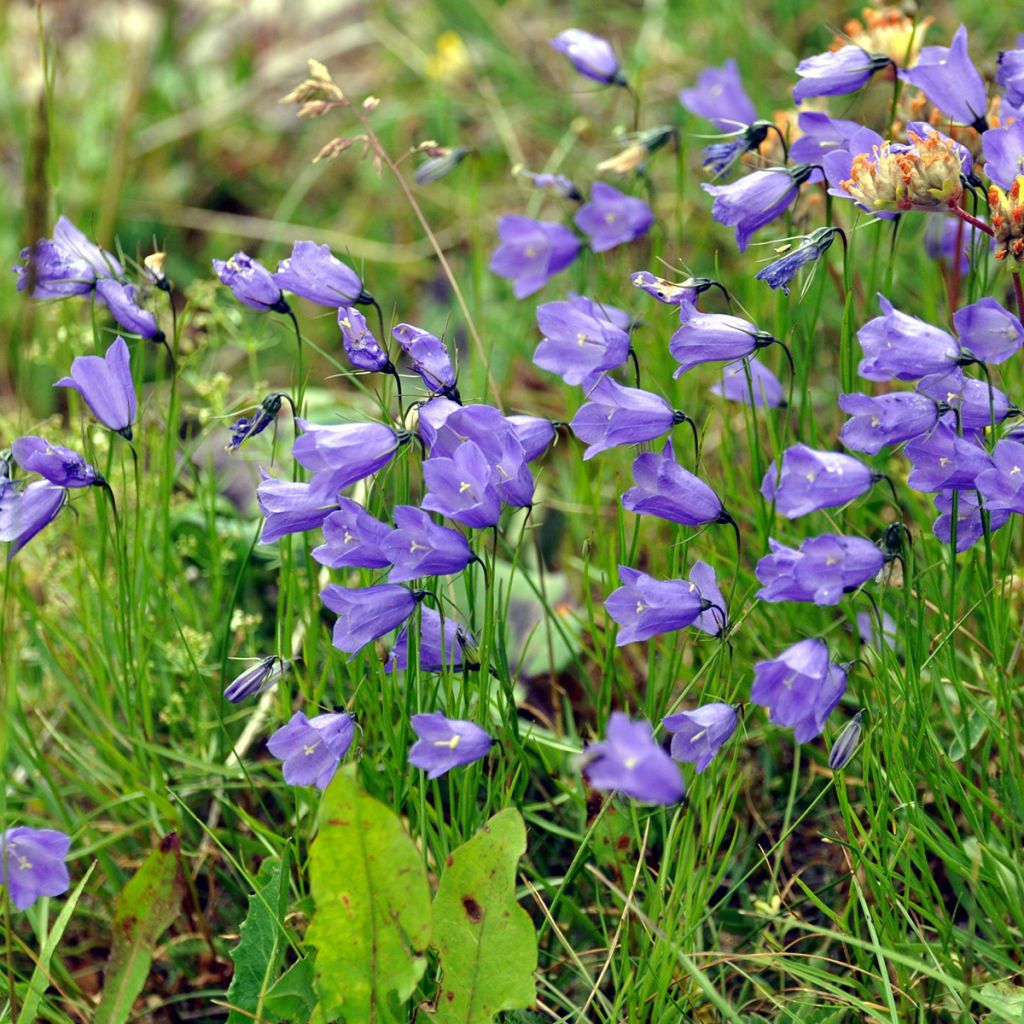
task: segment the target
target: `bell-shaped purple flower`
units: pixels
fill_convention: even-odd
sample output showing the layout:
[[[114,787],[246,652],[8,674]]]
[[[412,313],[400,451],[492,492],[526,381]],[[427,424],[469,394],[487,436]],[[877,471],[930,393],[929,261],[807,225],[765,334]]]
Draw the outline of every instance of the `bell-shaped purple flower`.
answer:
[[[789,285],[800,269],[809,264],[815,262],[829,249],[839,232],[838,228],[824,227],[818,229],[802,239],[799,245],[783,256],[764,267],[755,275],[756,279],[764,281],[774,290],[780,288],[788,296],[790,292]]]
[[[332,641],[334,647],[349,654],[355,654],[374,640],[403,624],[413,613],[418,602],[425,596],[424,592],[415,592],[399,585],[387,584],[351,589],[332,584],[320,592],[321,599],[326,607],[337,614]]]
[[[600,790],[619,791],[639,801],[665,805],[677,803],[685,794],[685,788],[677,767],[668,755],[654,740],[651,726],[644,720],[631,721],[624,712],[612,712],[608,721],[605,740],[588,745],[584,753],[585,765],[584,771],[592,787]]]
[[[19,256],[24,265],[11,268],[17,276],[17,289],[22,292],[32,286],[32,297],[38,300],[57,300],[76,295],[87,295],[95,285],[96,272],[88,262],[77,255],[62,248],[55,241],[45,238],[21,250]]]
[[[500,244],[493,254],[489,265],[492,272],[513,282],[515,298],[521,299],[534,293],[544,286],[551,277],[568,267],[576,258],[582,246],[577,236],[569,229],[558,223],[538,221],[527,217],[507,215],[500,218],[498,224]]]
[[[708,288],[718,284],[708,279],[690,278],[683,282],[673,282],[655,275],[649,271],[638,271],[631,274],[631,283],[662,303],[668,305],[695,305],[699,294]]]
[[[495,741],[487,732],[474,723],[464,720],[448,719],[440,711],[427,714],[418,714],[411,717],[411,724],[419,739],[409,750],[408,762],[428,772],[428,779],[438,778],[453,768],[470,764],[485,757]]]
[[[674,734],[670,748],[672,758],[678,762],[693,763],[698,774],[704,771],[716,754],[734,733],[738,723],[738,714],[735,706],[724,703],[716,702],[707,704],[690,711],[686,711],[664,717],[661,722],[667,731]]]
[[[290,662],[283,659],[276,655],[272,655],[263,659],[236,677],[224,690],[224,698],[230,703],[239,703],[249,697],[266,692],[278,683],[291,666]]]
[[[932,46],[922,48],[914,67],[899,69],[898,76],[923,91],[930,102],[954,121],[975,127],[981,133],[988,128],[985,116],[988,104],[984,81],[969,57],[967,31],[962,24],[955,33],[950,47]]]
[[[602,84],[626,85],[626,80],[620,70],[618,61],[612,48],[608,41],[583,30],[575,28],[571,28],[561,31],[549,44],[568,58],[576,71],[588,78]]]
[[[934,503],[939,514],[933,524],[934,535],[944,544],[951,544],[954,519],[953,511],[955,494],[956,551],[960,553],[972,547],[984,534],[985,525],[976,492],[969,490],[944,490],[935,496]],[[988,514],[988,530],[993,533],[1006,524],[1012,512],[1007,508],[989,508],[986,500],[984,511]],[[995,481],[986,481],[987,487]]]
[[[422,576],[439,576],[461,572],[475,557],[464,536],[455,530],[435,524],[427,512],[415,507],[398,505],[392,512],[396,527],[383,542],[381,550],[393,567],[388,578],[391,583],[405,582]]]
[[[392,534],[391,528],[371,515],[360,505],[348,497],[338,497],[337,510],[330,513],[323,522],[324,544],[312,549],[312,557],[321,564],[331,568],[353,567],[358,568],[384,568],[392,564],[383,550],[384,541]]]
[[[847,673],[845,668],[830,661],[828,648],[821,640],[809,638],[791,646],[774,659],[756,662],[750,701],[770,708],[770,722],[794,729],[796,741],[803,743],[820,735],[831,712],[838,704],[846,688]]]
[[[562,198],[569,199],[579,202],[583,197],[577,185],[570,179],[563,175],[532,172],[520,165],[513,168],[512,172],[515,176],[527,179],[537,189],[548,191]]]
[[[53,241],[62,251],[77,259],[85,261],[92,269],[97,278],[108,277],[124,277],[124,270],[120,262],[109,252],[102,249],[92,241],[66,217],[61,215],[53,229]]]
[[[673,375],[677,378],[695,366],[706,362],[738,360],[750,355],[759,348],[765,347],[773,343],[775,339],[748,321],[731,315],[699,313],[692,305],[683,304],[680,308],[681,327],[672,335],[668,350],[680,365]]]
[[[997,423],[1002,422],[1012,413],[1018,411],[1011,404],[1005,393],[981,380],[967,377],[958,366],[951,371],[926,376],[918,382],[916,390],[957,411],[964,430],[980,430],[989,426],[993,417]]]
[[[66,503],[68,494],[67,488],[43,481],[35,481],[23,487],[6,479],[0,479],[0,541],[10,543],[7,555],[8,561],[15,556],[29,541],[54,520]]]
[[[946,372],[957,366],[962,358],[961,350],[955,339],[947,333],[917,318],[896,310],[886,297],[878,296],[884,314],[871,320],[858,330],[857,337],[865,355],[858,367],[859,376],[869,380],[882,381],[893,379],[916,380],[929,374]]]
[[[392,333],[408,359],[412,368],[421,378],[426,387],[433,393],[442,395],[457,402],[461,400],[457,389],[455,373],[446,346],[440,339],[426,331],[412,325],[402,323],[393,328]]]
[[[623,585],[611,593],[604,603],[609,616],[619,624],[616,646],[649,639],[653,636],[686,628],[699,617],[706,604],[695,584],[684,580],[658,580],[637,570],[619,565],[619,575]]]
[[[1018,117],[1008,127],[989,130],[982,136],[982,144],[985,158],[984,171],[987,177],[1006,192],[1011,188],[1017,176],[1024,173],[1024,122]]]
[[[51,829],[36,829],[25,826],[17,826],[0,833],[0,882],[6,890],[12,904],[19,910],[27,910],[40,896],[55,897],[66,892],[70,886],[69,872],[64,862],[70,848],[70,838],[65,833]]]
[[[934,399],[916,392],[894,392],[875,397],[857,393],[840,395],[839,407],[850,416],[840,432],[840,441],[849,449],[875,455],[885,446],[906,441],[932,430],[938,421],[940,407]]]
[[[591,307],[589,312],[581,308],[579,302],[559,301],[543,304],[537,307],[537,323],[544,337],[535,350],[533,358],[534,364],[559,376],[569,385],[579,385],[592,373],[616,369],[626,361],[630,346],[629,334],[599,312],[600,307],[586,300]]]
[[[828,51],[803,60],[797,65],[796,72],[803,79],[792,90],[794,102],[799,103],[806,99],[814,97],[842,95],[857,91],[869,81],[875,73],[893,65],[892,58],[882,54],[870,54],[859,46],[847,45],[836,51]]]
[[[501,502],[497,490],[491,482],[492,468],[480,448],[472,441],[466,441],[457,448],[451,457],[432,457],[423,464],[423,474],[427,492],[421,503],[423,508],[440,513],[464,525],[477,529],[495,525],[499,519]]]
[[[903,450],[913,467],[907,481],[910,487],[922,493],[933,493],[942,490],[961,490],[974,487],[977,476],[991,465],[990,457],[981,447],[965,437],[959,436],[951,425],[943,420],[929,434],[913,439]]]
[[[103,425],[130,440],[136,413],[136,395],[130,367],[129,351],[124,339],[118,336],[107,350],[105,356],[80,356],[73,359],[70,375],[60,379],[54,386],[74,388],[79,393],[92,413]]]
[[[437,396],[422,403],[416,410],[416,433],[430,451],[435,443],[438,430],[443,426],[449,416],[461,408],[460,404],[442,396]]]
[[[358,369],[370,372],[392,372],[392,365],[387,354],[370,330],[365,319],[360,311],[353,307],[344,306],[338,309],[337,317],[344,350],[352,365]]]
[[[787,518],[797,518],[813,511],[844,505],[867,492],[876,478],[875,474],[859,460],[840,453],[815,450],[799,442],[782,452],[781,466],[771,466],[762,481],[761,492],[766,501],[774,501],[777,511]]]
[[[285,396],[280,393],[274,393],[265,397],[251,416],[240,417],[231,427],[232,435],[229,443],[225,446],[225,450],[230,453],[236,452],[245,442],[262,433],[275,422]]]
[[[662,397],[640,389],[624,387],[609,377],[603,377],[585,391],[587,401],[578,411],[569,425],[578,438],[588,444],[583,460],[588,460],[601,452],[620,445],[635,444],[655,439],[670,430],[674,424],[684,421],[684,414],[674,412]]]
[[[985,297],[954,312],[953,321],[954,327],[958,334],[961,348],[980,361],[990,365],[1004,362],[1017,352],[1024,343],[1024,327],[1019,319],[994,298]]]
[[[587,236],[592,250],[599,253],[640,238],[648,231],[654,222],[653,210],[643,200],[626,194],[604,182],[596,181],[591,185],[590,200],[581,206],[572,219],[578,229]]]
[[[324,790],[333,777],[342,759],[350,747],[354,737],[355,728],[352,716],[342,713],[321,714],[309,719],[299,710],[288,723],[276,731],[267,743],[267,748],[273,756],[283,761],[283,775],[286,783],[295,786],[315,785],[320,790]]]
[[[821,164],[829,153],[848,149],[852,136],[863,128],[857,121],[833,118],[824,113],[816,111],[803,111],[798,116],[797,122],[800,133],[799,137],[790,145],[789,153],[792,160],[799,163]],[[825,172],[830,184],[838,184],[831,179],[833,178]],[[843,178],[849,177],[849,168],[847,168]]]
[[[241,251],[236,253],[227,261],[212,260],[213,268],[223,284],[229,287],[236,298],[244,304],[261,311],[289,312],[289,307],[283,296],[280,286],[272,273],[256,260]]]
[[[996,82],[1004,91],[1004,100],[1010,105],[1017,108],[1024,107],[1024,49],[1017,48],[1000,52],[998,56],[998,65],[996,75]],[[1022,41],[1018,38],[1018,44]]]
[[[692,566],[689,578],[689,582],[696,586],[702,598],[708,605],[693,623],[697,629],[714,637],[720,637],[728,626],[728,612],[725,599],[718,585],[716,574],[712,566],[701,560],[696,560]]]
[[[298,418],[297,423],[302,433],[292,445],[292,456],[304,467],[314,472],[311,484],[315,493],[333,498],[345,487],[378,471],[390,461],[407,436],[398,434],[388,425],[377,423],[361,423],[334,425],[315,425]]]
[[[296,241],[290,257],[280,261],[274,278],[279,289],[286,290],[317,304],[334,308],[350,306],[355,303],[369,302],[370,298],[364,291],[362,281],[352,269],[333,255],[327,245],[318,245],[311,241]]]
[[[699,74],[695,87],[680,92],[679,101],[690,113],[711,121],[722,131],[730,131],[753,123],[757,118],[755,107],[744,89],[735,60],[731,58],[720,67],[707,67]]]
[[[728,400],[752,405],[756,408],[769,407],[774,408],[783,407],[787,404],[783,387],[774,373],[765,366],[755,357],[750,357],[729,364],[723,368],[722,381],[709,389],[710,393],[724,397]]]
[[[527,462],[533,461],[546,451],[554,439],[555,435],[555,424],[550,420],[540,417],[516,414],[505,417],[506,421],[511,425],[524,450],[524,456]]]
[[[991,455],[991,466],[978,474],[975,483],[976,489],[982,494],[985,509],[991,512],[1004,511],[1024,514],[1024,444],[1014,440],[1002,439],[996,445]]]
[[[120,327],[147,340],[162,341],[164,337],[163,332],[159,331],[155,315],[136,304],[134,285],[124,284],[112,278],[99,278],[95,285],[97,299],[104,304]]]
[[[640,515],[652,515],[687,526],[694,526],[709,523],[729,523],[733,521],[712,489],[700,479],[687,471],[675,461],[671,440],[667,440],[661,453],[643,453],[634,460],[632,470],[636,486],[626,491],[622,496],[623,507]]]
[[[772,602],[789,601],[810,602],[820,605],[836,605],[844,593],[855,590],[878,574],[886,560],[877,545],[861,538],[831,534],[824,534],[804,541],[798,551],[769,539],[770,554],[759,560],[754,572],[762,586],[756,596],[763,601]]]
[[[338,506],[338,498],[325,495],[316,490],[308,483],[283,481],[275,479],[261,469],[261,482],[257,488],[257,499],[259,507],[266,519],[260,538],[260,543],[269,544],[286,535],[320,528],[326,519]]]
[[[473,667],[465,659],[466,649],[473,646],[473,641],[462,625],[448,616],[444,619],[442,640],[442,617],[438,611],[423,605],[420,610],[417,643],[417,657],[419,670],[427,672],[457,671],[464,667]],[[405,670],[409,662],[409,631],[416,620],[410,620],[398,633],[385,667],[385,673]]]
[[[11,448],[15,460],[23,470],[40,474],[51,483],[63,488],[80,488],[103,483],[102,477],[81,455],[66,447],[59,445],[52,445],[39,436],[26,436],[13,441]]]

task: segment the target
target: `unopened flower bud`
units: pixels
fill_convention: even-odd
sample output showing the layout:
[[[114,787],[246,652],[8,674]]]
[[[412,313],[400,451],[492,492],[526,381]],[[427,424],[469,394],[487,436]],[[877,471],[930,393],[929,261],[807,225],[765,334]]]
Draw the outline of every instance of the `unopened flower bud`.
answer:
[[[858,746],[862,730],[862,721],[865,714],[864,710],[859,710],[852,720],[841,731],[829,755],[829,767],[834,771],[838,771],[844,768],[852,758]]]

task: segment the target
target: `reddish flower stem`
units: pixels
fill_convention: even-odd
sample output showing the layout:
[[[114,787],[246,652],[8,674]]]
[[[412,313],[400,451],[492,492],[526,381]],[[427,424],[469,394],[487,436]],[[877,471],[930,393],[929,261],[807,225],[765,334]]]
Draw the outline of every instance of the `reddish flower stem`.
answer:
[[[1017,306],[1018,316],[1024,323],[1024,287],[1022,287],[1021,276],[1020,271],[1011,273]]]
[[[964,222],[969,224],[990,236],[994,236],[994,231],[992,226],[973,216],[959,206],[951,207],[953,213]]]

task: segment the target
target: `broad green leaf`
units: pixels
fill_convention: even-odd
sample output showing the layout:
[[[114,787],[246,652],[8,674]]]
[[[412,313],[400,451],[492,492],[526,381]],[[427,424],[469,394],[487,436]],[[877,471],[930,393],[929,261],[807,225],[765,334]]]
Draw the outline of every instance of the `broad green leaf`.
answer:
[[[328,787],[321,803],[318,834],[312,845],[310,857],[310,884],[316,910],[305,939],[317,949],[316,988],[327,1020],[344,1013],[346,1024],[406,1022],[409,1015],[400,1007],[412,994],[425,969],[425,959],[418,955],[429,943],[431,926],[429,889],[423,859],[392,809],[362,792],[349,774],[338,772]]]
[[[494,816],[474,837],[451,854],[434,901],[434,944],[439,952],[442,975],[435,1013],[436,1024],[488,1024],[499,1011],[524,1008],[535,1002],[536,992],[533,974],[537,965],[537,940],[532,920],[515,899],[515,884],[518,861],[526,848],[526,834],[522,817],[516,809],[510,807]]]
[[[262,1014],[265,995],[273,985],[286,941],[283,922],[286,908],[287,892],[287,848],[282,859],[265,858],[255,880],[255,891],[250,896],[247,914],[240,931],[240,942],[230,953],[235,970],[225,999],[232,1007],[227,1024],[251,1024],[254,1014],[258,1019]]]
[[[93,1024],[122,1024],[131,1014],[134,1001],[145,985],[158,939],[179,914],[185,888],[180,866],[180,841],[173,831],[163,838],[115,900],[112,945],[106,968],[103,993]]]
[[[287,1022],[320,1020],[315,1014],[316,998],[314,991],[314,957],[310,956],[294,963],[275,983],[265,996],[263,1004],[265,1018],[274,1021]]]

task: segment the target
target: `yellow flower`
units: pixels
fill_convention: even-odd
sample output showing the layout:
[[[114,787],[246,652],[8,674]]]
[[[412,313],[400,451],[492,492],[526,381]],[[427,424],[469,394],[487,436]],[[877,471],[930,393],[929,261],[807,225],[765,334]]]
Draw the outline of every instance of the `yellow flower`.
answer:
[[[446,82],[456,81],[466,76],[471,69],[472,63],[469,51],[459,34],[453,31],[445,31],[438,37],[434,55],[427,60],[426,69],[427,76],[435,81]]]

